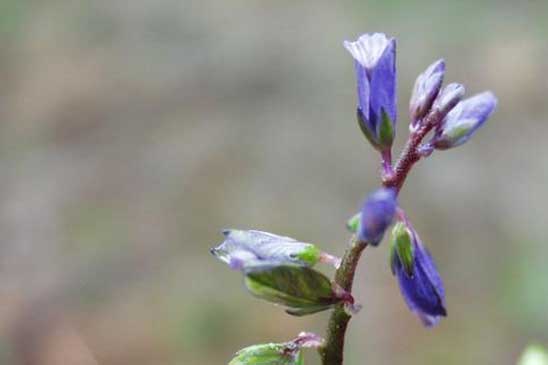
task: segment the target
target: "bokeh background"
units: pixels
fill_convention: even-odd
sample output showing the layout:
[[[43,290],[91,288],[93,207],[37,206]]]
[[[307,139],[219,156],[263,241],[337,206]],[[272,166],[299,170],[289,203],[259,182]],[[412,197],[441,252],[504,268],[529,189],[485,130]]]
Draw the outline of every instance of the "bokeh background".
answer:
[[[426,330],[406,308],[387,264],[387,245],[367,251],[359,267],[355,294],[365,309],[351,322],[346,353],[347,364],[513,364],[528,342],[548,343],[548,227],[546,220],[548,173],[548,1],[392,1],[114,0],[2,0],[0,8],[0,364],[204,365],[226,364],[236,350],[254,343],[288,340],[302,330],[323,331],[329,313],[291,319],[280,308],[250,297],[244,290],[241,277],[210,256],[208,249],[220,242],[222,227],[256,228],[314,242],[333,253],[342,254],[349,236],[343,226],[368,192],[379,185],[377,158],[362,136],[354,120],[355,88],[352,62],[341,43],[364,32],[383,31],[398,38],[399,98],[398,150],[407,136],[407,104],[414,77],[436,58],[445,57],[448,67],[446,80],[463,82],[471,94],[491,88],[499,98],[499,110],[469,144],[451,151],[438,152],[414,168],[400,201],[436,258],[446,285],[449,316],[436,329]],[[309,351],[306,362],[318,365],[317,354]]]

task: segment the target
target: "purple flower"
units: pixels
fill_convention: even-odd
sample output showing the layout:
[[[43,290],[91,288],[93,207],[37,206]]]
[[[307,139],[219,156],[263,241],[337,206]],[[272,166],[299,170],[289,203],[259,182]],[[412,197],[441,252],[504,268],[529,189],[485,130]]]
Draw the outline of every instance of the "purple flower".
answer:
[[[447,316],[445,305],[445,292],[442,281],[432,257],[428,251],[423,245],[416,231],[408,225],[400,223],[393,229],[393,242],[391,258],[391,267],[398,280],[401,293],[410,310],[420,318],[424,325],[429,327],[437,324],[442,316]]]
[[[379,33],[363,34],[356,42],[345,41],[344,46],[351,54],[355,61],[355,69],[357,81],[358,106],[357,110],[360,127],[373,146],[381,151],[390,148],[394,137],[396,118],[396,68],[395,64],[396,52],[396,42],[394,38],[388,38],[385,34]]]
[[[392,222],[397,206],[397,194],[395,190],[390,188],[380,188],[369,195],[366,200],[361,210],[361,217],[358,232],[358,239],[376,247],[382,239],[386,230]]]
[[[411,126],[415,127],[419,120],[425,117],[430,110],[431,106],[439,92],[442,84],[445,72],[445,63],[443,59],[440,59],[432,64],[422,73],[417,77],[410,101],[410,106]]]
[[[435,135],[430,143],[437,149],[443,150],[461,145],[469,140],[472,136],[485,122],[495,109],[498,101],[492,92],[484,92],[460,102],[448,113],[437,130]]]

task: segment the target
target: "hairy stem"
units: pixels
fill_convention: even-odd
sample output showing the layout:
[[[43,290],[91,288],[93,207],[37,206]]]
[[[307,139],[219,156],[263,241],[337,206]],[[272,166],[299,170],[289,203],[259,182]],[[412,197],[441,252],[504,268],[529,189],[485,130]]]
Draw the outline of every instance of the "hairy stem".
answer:
[[[408,141],[403,149],[399,159],[395,165],[392,174],[384,174],[382,182],[383,186],[395,188],[399,192],[408,174],[413,166],[421,157],[418,148],[424,138],[441,120],[442,116],[436,112],[432,112],[425,119],[419,128],[410,135]]]
[[[334,309],[329,320],[326,340],[324,346],[319,349],[323,365],[343,365],[343,353],[346,330],[351,317],[344,308],[344,304],[339,304]],[[335,282],[345,290],[351,292],[356,269],[360,257],[367,244],[364,242],[359,242],[354,235],[351,240],[351,246],[346,252],[343,258],[340,266],[335,275]]]
[[[386,187],[393,187],[399,192],[405,181],[408,174],[415,163],[420,160],[421,156],[418,149],[423,139],[441,120],[442,116],[436,112],[432,112],[423,121],[420,127],[411,134],[393,170],[391,166],[391,157],[389,152],[382,155],[383,175],[382,184]],[[329,320],[325,344],[319,350],[323,365],[343,365],[343,360],[344,345],[346,332],[351,316],[344,308],[344,304],[339,304],[334,309]],[[363,251],[366,247],[367,243],[358,241],[354,235],[351,240],[351,247],[345,252],[340,266],[337,270],[335,276],[335,282],[345,290],[350,293],[352,292],[352,287],[357,265]]]

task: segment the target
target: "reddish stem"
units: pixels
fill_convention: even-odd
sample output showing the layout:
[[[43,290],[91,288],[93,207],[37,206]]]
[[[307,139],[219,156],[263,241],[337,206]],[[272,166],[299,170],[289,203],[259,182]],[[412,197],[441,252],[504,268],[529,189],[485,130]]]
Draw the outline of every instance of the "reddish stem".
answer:
[[[407,176],[414,164],[420,160],[421,156],[418,149],[423,139],[441,120],[441,116],[438,112],[433,112],[424,119],[422,124],[418,129],[411,133],[407,142],[391,174],[384,174],[382,183],[386,187],[390,187],[394,188],[399,192]]]
[[[381,152],[381,161],[383,169],[383,173],[382,171],[383,176],[387,176],[393,174],[391,149],[390,148]]]

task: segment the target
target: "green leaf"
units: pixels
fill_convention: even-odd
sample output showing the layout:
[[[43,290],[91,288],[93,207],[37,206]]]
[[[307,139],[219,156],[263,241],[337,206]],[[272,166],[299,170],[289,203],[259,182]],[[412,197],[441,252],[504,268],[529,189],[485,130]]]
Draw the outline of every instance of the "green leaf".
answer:
[[[289,343],[285,343],[279,344],[271,343],[269,344],[252,345],[237,352],[235,357],[230,361],[229,365],[301,365],[303,362],[301,351],[293,345]]]
[[[289,308],[288,314],[299,315],[304,315],[318,312],[329,308],[342,300],[334,293],[330,280],[323,274],[310,268],[296,265],[281,265],[279,266],[259,266],[245,272],[245,285],[250,292],[257,297],[274,303],[281,304]]]
[[[361,219],[361,213],[357,213],[349,219],[346,224],[347,229],[351,232],[354,233],[356,233],[359,229],[359,227]]]
[[[326,307],[322,305],[323,306],[304,308],[297,308],[299,309],[292,308],[286,309],[286,313],[297,317],[305,316],[310,314],[314,314],[325,310],[327,309]]]

